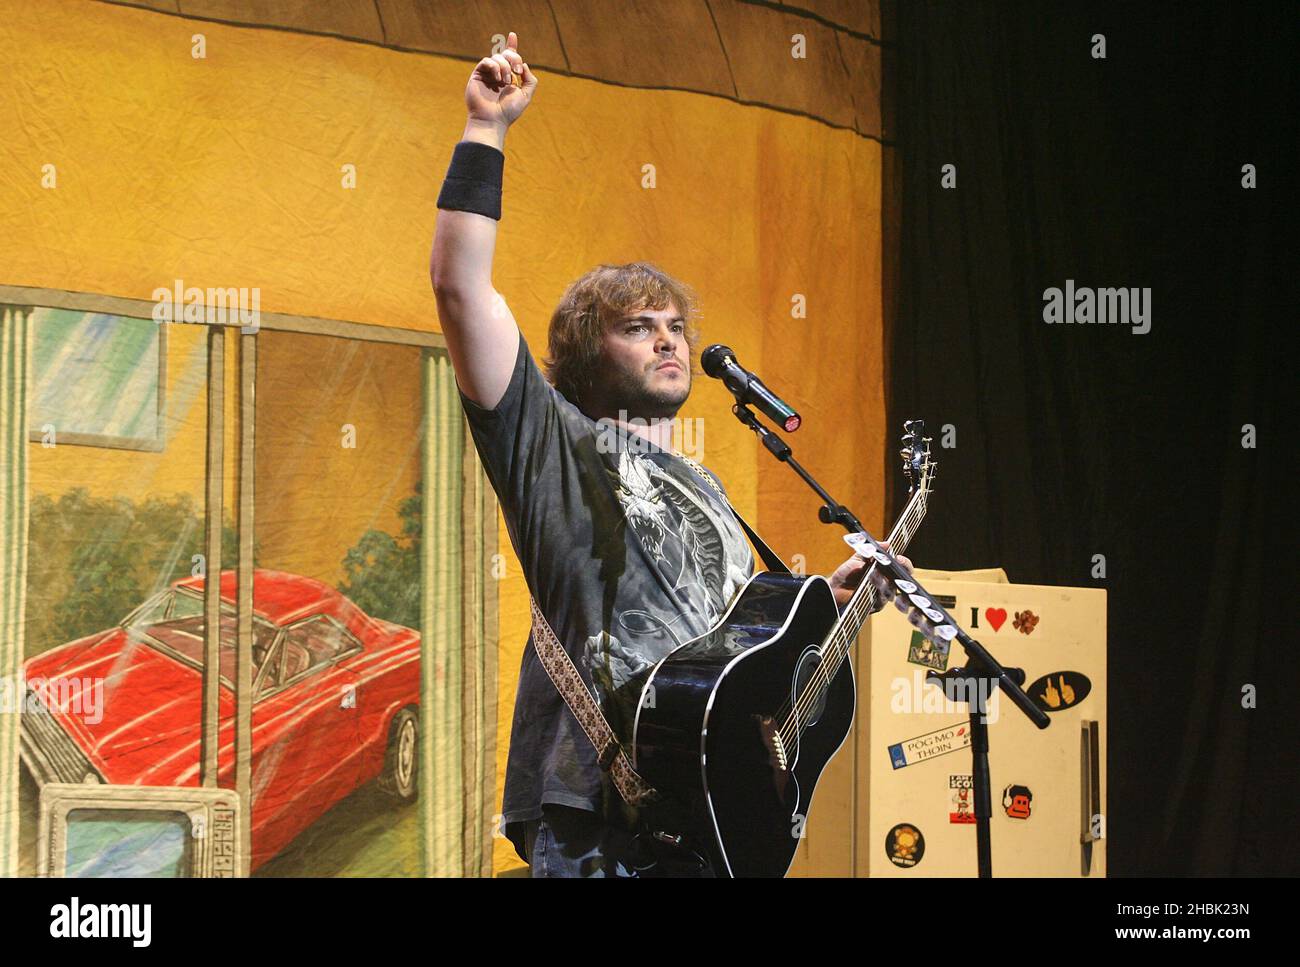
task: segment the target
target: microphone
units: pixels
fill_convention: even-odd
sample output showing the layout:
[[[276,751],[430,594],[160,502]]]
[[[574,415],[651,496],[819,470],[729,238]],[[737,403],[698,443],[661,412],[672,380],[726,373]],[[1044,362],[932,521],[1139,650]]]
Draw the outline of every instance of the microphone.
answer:
[[[706,375],[722,380],[740,403],[753,405],[774,421],[782,426],[786,432],[794,432],[801,425],[801,418],[797,412],[768,389],[759,378],[739,365],[732,350],[725,345],[715,344],[705,349],[701,355],[701,366]]]

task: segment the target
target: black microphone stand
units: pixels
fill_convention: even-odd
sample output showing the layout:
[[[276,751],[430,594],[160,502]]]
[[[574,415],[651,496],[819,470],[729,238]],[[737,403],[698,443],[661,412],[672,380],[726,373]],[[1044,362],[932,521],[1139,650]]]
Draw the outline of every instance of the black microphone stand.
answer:
[[[868,533],[848,508],[834,500],[794,458],[788,444],[760,422],[746,404],[738,402],[731,409],[738,420],[753,430],[777,460],[790,466],[823,500],[818,519],[825,524],[840,524],[850,533],[867,538],[859,552],[875,560],[863,582],[871,580],[871,571],[878,571],[892,582],[894,594],[911,602],[914,608],[912,624],[921,625],[918,612],[934,623],[937,636],[946,640],[956,639],[966,651],[968,662],[965,668],[953,668],[941,675],[927,674],[927,683],[941,686],[952,701],[955,682],[965,682],[971,734],[972,782],[974,788],[977,842],[977,869],[979,878],[991,878],[991,797],[988,758],[989,749],[986,712],[986,693],[976,682],[980,678],[996,683],[1039,730],[1050,726],[1050,719],[1021,688],[1026,676],[1021,668],[1005,668],[977,641],[971,638],[935,599]]]

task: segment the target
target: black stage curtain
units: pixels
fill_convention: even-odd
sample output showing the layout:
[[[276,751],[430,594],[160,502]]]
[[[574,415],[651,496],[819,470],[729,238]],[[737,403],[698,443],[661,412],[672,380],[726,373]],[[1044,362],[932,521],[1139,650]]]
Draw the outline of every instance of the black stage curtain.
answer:
[[[897,311],[888,335],[890,425],[923,416],[941,464],[930,512],[910,555],[920,566],[955,568],[1001,565],[1014,582],[1106,587],[1109,593],[1109,868],[1112,874],[1297,874],[1297,691],[1292,624],[1296,588],[1292,474],[1294,358],[1296,250],[1287,232],[1295,202],[1297,4],[899,3],[896,80],[901,206]],[[1122,325],[1049,325],[1043,321],[1044,291],[1072,279],[1076,286],[1151,288],[1151,331],[1141,336]],[[941,187],[941,168],[956,165],[956,188]],[[1106,580],[1091,577],[1094,554],[1105,555]],[[1256,166],[1257,188],[1242,188],[1244,164]],[[939,447],[944,423],[956,430],[955,448]],[[1241,707],[1246,684],[1257,688],[1257,709]],[[1243,449],[1243,424],[1256,427],[1257,447]],[[1105,60],[1092,58],[1095,33],[1105,35]]]

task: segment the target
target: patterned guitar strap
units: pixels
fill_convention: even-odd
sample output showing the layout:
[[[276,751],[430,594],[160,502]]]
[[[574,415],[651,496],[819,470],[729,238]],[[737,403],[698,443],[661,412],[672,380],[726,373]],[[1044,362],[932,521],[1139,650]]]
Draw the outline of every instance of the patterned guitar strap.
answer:
[[[530,597],[534,646],[543,667],[595,749],[599,766],[608,771],[621,797],[632,807],[657,801],[661,795],[636,772],[596,701],[584,684],[578,671],[534,599]],[[731,510],[759,551],[768,569],[789,574],[789,569],[731,505],[725,494],[709,473],[695,461],[673,449],[673,454],[680,458],[710,485]]]

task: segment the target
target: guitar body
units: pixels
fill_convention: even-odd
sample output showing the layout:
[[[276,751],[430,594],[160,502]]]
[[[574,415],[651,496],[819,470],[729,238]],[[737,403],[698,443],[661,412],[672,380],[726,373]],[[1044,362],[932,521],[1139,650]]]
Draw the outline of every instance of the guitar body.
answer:
[[[826,639],[840,617],[830,585],[822,577],[765,572],[752,577],[716,628],[676,649],[656,666],[643,689],[634,735],[634,765],[638,772],[668,798],[647,810],[651,828],[682,836],[686,844],[709,859],[718,876],[784,876],[793,862],[820,774],[847,737],[855,712],[855,685],[850,660],[841,661],[833,672],[817,671]],[[831,676],[823,687],[805,690],[809,678]]]

